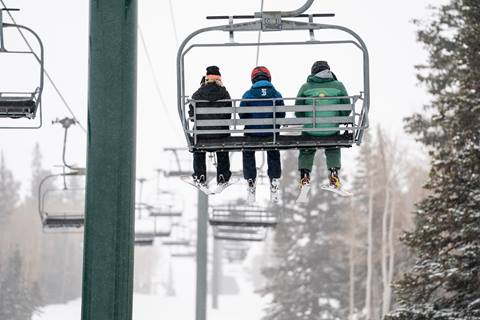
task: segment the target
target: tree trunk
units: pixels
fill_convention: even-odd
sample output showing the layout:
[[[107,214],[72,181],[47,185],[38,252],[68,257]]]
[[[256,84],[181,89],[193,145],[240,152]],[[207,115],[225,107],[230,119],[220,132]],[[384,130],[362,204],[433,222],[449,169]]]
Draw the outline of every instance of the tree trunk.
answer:
[[[371,305],[372,307],[372,283],[373,261],[373,200],[374,192],[372,184],[372,175],[369,171],[368,178],[368,221],[367,244],[368,247],[367,252],[367,273],[365,301],[365,311],[367,320],[371,320],[372,318]]]
[[[350,266],[349,271],[349,320],[353,320],[353,318],[355,310],[355,299],[354,301],[355,295],[355,271],[354,250],[354,238],[350,239],[349,258],[349,262]]]
[[[388,242],[389,246],[389,265],[388,282],[389,284],[388,289],[386,292],[387,294],[384,299],[385,299],[387,310],[389,310],[391,305],[391,292],[392,290],[390,286],[393,280],[394,270],[395,251],[394,242],[394,235],[395,213],[395,198],[392,198],[390,205],[390,230]]]
[[[382,221],[382,231],[381,254],[381,271],[383,292],[382,313],[383,317],[389,310],[389,302],[386,301],[390,299],[390,285],[388,277],[389,273],[388,267],[388,254],[387,249],[389,236],[389,232],[388,223],[390,204],[390,188],[387,180],[387,184],[385,194],[384,207]]]

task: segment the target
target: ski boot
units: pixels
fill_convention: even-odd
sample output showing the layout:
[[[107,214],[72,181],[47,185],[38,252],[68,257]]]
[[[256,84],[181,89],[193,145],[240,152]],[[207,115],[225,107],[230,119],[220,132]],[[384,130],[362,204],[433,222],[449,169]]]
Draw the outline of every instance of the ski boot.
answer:
[[[210,191],[204,175],[200,175],[202,176],[193,176],[193,183],[192,181],[192,177],[185,176],[181,176],[181,180],[195,187],[207,195],[209,195],[213,193]]]
[[[333,188],[340,190],[342,186],[340,179],[338,175],[338,169],[336,168],[330,168],[329,171],[330,171],[329,176],[329,185]]]
[[[330,168],[329,171],[330,171],[329,176],[329,183],[327,184],[321,185],[321,189],[333,192],[341,196],[345,197],[349,197],[353,195],[351,192],[346,191],[342,189],[342,185],[339,177],[338,176],[338,169],[336,168]]]
[[[247,197],[247,201],[248,203],[252,203],[255,202],[256,194],[256,180],[254,179],[249,179],[247,180],[248,184],[247,191],[248,192]]]
[[[271,202],[277,203],[279,200],[279,180],[275,178],[272,178],[270,181],[270,198]]]
[[[217,186],[214,193],[216,193],[214,194],[220,193],[230,185],[228,180],[226,180],[224,176],[221,173],[218,177],[217,182]]]
[[[305,169],[301,169],[300,172],[300,179],[299,183],[300,193],[297,199],[297,202],[304,203],[308,201],[308,195],[310,188],[310,171]]]
[[[208,188],[208,186],[206,182],[206,177],[203,175],[202,175],[198,177],[197,176],[193,176],[193,181],[195,185],[199,188]]]

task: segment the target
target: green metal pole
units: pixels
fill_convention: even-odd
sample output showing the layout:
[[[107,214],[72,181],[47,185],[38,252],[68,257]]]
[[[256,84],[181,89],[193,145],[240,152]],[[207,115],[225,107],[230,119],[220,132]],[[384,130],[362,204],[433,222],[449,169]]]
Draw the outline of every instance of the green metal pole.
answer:
[[[136,96],[137,18],[137,0],[90,0],[90,11],[88,121],[88,145],[86,211],[84,257],[82,307],[82,320],[132,320],[134,222],[135,180]]]
[[[207,249],[208,241],[207,235],[208,227],[208,196],[198,190],[198,202],[197,231],[196,270],[196,320],[206,320],[207,310],[206,312],[207,302],[207,273],[208,253]]]
[[[211,281],[211,295],[212,309],[218,309],[219,305],[219,297],[221,285],[221,281],[223,276],[222,273],[222,242],[214,239],[213,242],[213,263]]]

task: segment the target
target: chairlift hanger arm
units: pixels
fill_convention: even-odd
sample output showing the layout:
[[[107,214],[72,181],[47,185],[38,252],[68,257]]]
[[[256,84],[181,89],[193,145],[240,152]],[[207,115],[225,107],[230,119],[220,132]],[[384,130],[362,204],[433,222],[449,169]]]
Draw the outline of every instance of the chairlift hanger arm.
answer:
[[[299,8],[295,10],[291,11],[282,12],[282,17],[293,17],[298,16],[308,10],[312,5],[314,1],[315,0],[307,0],[305,4]]]
[[[307,0],[305,4],[299,8],[295,10],[289,11],[283,11],[278,13],[283,17],[309,17],[309,15],[307,14],[302,14],[306,11],[311,7],[314,1],[315,0]],[[246,19],[257,18],[262,17],[263,12],[256,12],[255,15],[241,15],[233,16],[233,19]],[[231,17],[227,16],[208,16],[207,19],[228,19]],[[317,14],[311,16],[318,17],[331,17],[335,15],[333,14]]]
[[[67,143],[68,131],[71,126],[79,122],[75,119],[66,117],[60,120],[58,119],[52,121],[52,125],[57,123],[61,124],[64,129],[64,137],[62,155],[62,160],[65,167],[71,170],[76,171],[81,175],[85,175],[86,171],[86,168],[75,167],[71,165],[69,165],[66,161],[66,149]]]
[[[231,18],[239,20],[244,19],[252,19],[260,17],[256,15],[237,15],[231,16],[223,15],[221,16],[207,16],[206,19],[209,20],[227,20]],[[333,17],[336,15],[333,13],[319,13],[315,14],[302,14],[295,16],[287,16],[290,18],[299,18],[320,17]]]

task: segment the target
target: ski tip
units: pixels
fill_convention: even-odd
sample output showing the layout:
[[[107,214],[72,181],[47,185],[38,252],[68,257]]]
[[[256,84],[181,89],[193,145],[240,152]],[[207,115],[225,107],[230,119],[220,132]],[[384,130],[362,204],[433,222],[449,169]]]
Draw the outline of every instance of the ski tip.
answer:
[[[330,186],[331,185],[322,185],[319,187],[323,190],[329,191],[333,193],[337,194],[343,197],[352,197],[353,195],[353,193],[340,189],[335,188]]]

